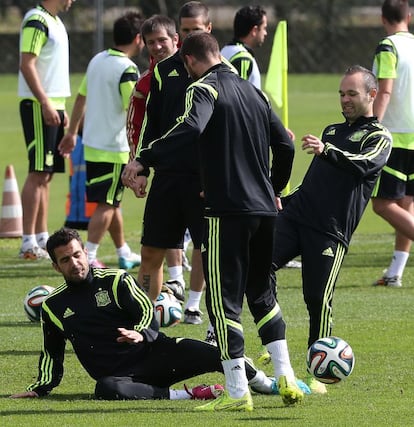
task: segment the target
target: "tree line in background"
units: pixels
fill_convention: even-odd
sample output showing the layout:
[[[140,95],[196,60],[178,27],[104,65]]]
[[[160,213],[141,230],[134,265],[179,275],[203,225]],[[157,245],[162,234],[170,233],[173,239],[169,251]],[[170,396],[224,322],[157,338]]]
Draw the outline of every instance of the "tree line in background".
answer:
[[[277,16],[281,19],[289,19],[295,15],[307,15],[318,21],[324,22],[334,26],[336,21],[350,13],[352,7],[359,6],[357,7],[371,6],[380,8],[382,0],[334,0],[264,0],[260,1],[238,0],[207,0],[203,2],[209,6],[233,6],[236,8],[251,4],[260,4],[266,7],[274,7]],[[150,16],[157,13],[165,14],[176,18],[179,8],[187,1],[183,0],[101,0],[105,7],[136,7],[140,8],[144,16]],[[19,10],[22,16],[31,7],[38,2],[35,0],[2,0],[0,4],[0,12],[3,18],[6,18],[8,9],[13,6]],[[95,5],[98,0],[84,0],[76,4],[76,8],[80,10],[89,9]]]
[[[259,66],[264,74],[267,70],[276,23],[281,19],[286,19],[288,23],[288,52],[290,73],[340,73],[351,64],[357,63],[371,68],[374,50],[380,38],[384,35],[380,20],[380,8],[383,0],[268,0],[258,1],[234,0],[208,0],[203,2],[216,12],[225,5],[229,14],[228,6],[234,6],[235,11],[243,5],[259,3],[271,11],[277,20],[269,24],[268,36],[263,46],[255,51]],[[125,9],[139,7],[145,17],[157,13],[162,13],[177,19],[178,10],[187,1],[183,0],[83,0],[75,3],[71,11],[63,17],[69,33],[71,45],[71,72],[83,72],[88,62],[96,51],[94,44],[97,15],[95,5],[102,1],[104,14],[105,47],[109,47],[112,42],[111,33],[113,20]],[[11,30],[0,36],[0,47],[3,53],[0,73],[15,73],[18,67],[17,59],[19,22],[15,22]],[[6,20],[12,6],[19,8],[22,14],[29,8],[36,4],[36,0],[0,0],[1,13]],[[213,32],[222,46],[232,38],[232,19],[225,20],[226,28],[221,28],[213,22]],[[146,65],[146,58],[140,58],[136,61],[143,70]],[[16,9],[14,9],[14,20],[16,21]]]

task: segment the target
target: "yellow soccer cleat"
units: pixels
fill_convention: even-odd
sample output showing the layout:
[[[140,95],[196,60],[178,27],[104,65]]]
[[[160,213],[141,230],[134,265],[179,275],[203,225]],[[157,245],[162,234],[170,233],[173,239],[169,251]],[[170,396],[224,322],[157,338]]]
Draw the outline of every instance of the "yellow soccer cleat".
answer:
[[[278,381],[278,385],[279,393],[285,405],[293,405],[300,402],[303,398],[304,394],[302,390],[298,386],[295,380],[289,381],[285,375],[281,375]]]
[[[310,389],[312,394],[325,394],[327,393],[327,389],[325,384],[319,381],[309,374],[305,379],[305,383],[308,385]]]
[[[240,398],[234,398],[230,397],[227,391],[224,391],[222,395],[210,402],[206,404],[199,406],[194,409],[197,411],[253,411],[253,403],[252,398],[250,392],[246,392],[244,396]]]
[[[265,346],[262,346],[262,351],[258,358],[258,362],[263,365],[267,365],[268,364],[271,362],[271,357]]]

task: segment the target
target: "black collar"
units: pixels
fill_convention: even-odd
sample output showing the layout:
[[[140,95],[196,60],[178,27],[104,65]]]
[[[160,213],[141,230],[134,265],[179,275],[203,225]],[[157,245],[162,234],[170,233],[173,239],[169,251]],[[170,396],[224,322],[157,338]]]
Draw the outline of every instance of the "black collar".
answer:
[[[359,126],[377,121],[377,117],[375,116],[359,116],[361,117],[357,118],[355,122],[351,123],[346,120],[346,122],[348,125],[349,126]]]
[[[66,281],[67,286],[72,289],[75,289],[91,285],[93,281],[93,275],[91,267],[86,277],[83,281],[78,282],[74,282]]]

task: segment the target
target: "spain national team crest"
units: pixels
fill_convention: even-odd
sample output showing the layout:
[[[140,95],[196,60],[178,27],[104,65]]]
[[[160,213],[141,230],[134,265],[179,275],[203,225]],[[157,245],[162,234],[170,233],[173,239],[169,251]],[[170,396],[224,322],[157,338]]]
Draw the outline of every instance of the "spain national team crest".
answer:
[[[46,166],[50,167],[53,166],[54,162],[54,157],[52,152],[50,151],[48,151],[46,155],[45,162]]]
[[[360,142],[361,140],[368,131],[366,130],[355,131],[351,136],[350,134],[349,140],[352,142]]]
[[[111,302],[110,295],[109,297],[108,291],[104,290],[101,290],[95,294],[95,296],[98,308],[99,307],[104,307],[110,304]]]

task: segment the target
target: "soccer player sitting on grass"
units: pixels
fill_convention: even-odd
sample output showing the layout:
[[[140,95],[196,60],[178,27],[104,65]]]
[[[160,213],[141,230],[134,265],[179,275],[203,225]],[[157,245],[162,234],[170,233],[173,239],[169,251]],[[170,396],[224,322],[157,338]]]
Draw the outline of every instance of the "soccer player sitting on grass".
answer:
[[[28,387],[26,392],[14,394],[13,398],[32,398],[46,396],[61,382],[63,375],[63,365],[66,339],[70,341],[81,364],[92,378],[96,380],[95,397],[102,399],[112,400],[135,399],[213,399],[222,393],[223,387],[219,385],[194,387],[181,390],[170,389],[171,385],[186,379],[209,372],[222,372],[220,353],[216,347],[202,341],[184,338],[171,338],[158,331],[158,324],[155,319],[153,304],[146,294],[137,284],[132,276],[124,270],[93,268],[88,263],[87,252],[77,231],[65,227],[52,234],[47,243],[47,250],[52,260],[54,269],[63,275],[65,282],[42,304],[42,320],[43,344],[40,356],[38,377],[36,382]],[[257,371],[247,359],[245,365],[250,386],[256,391],[265,394],[277,394],[276,384],[261,371]]]

